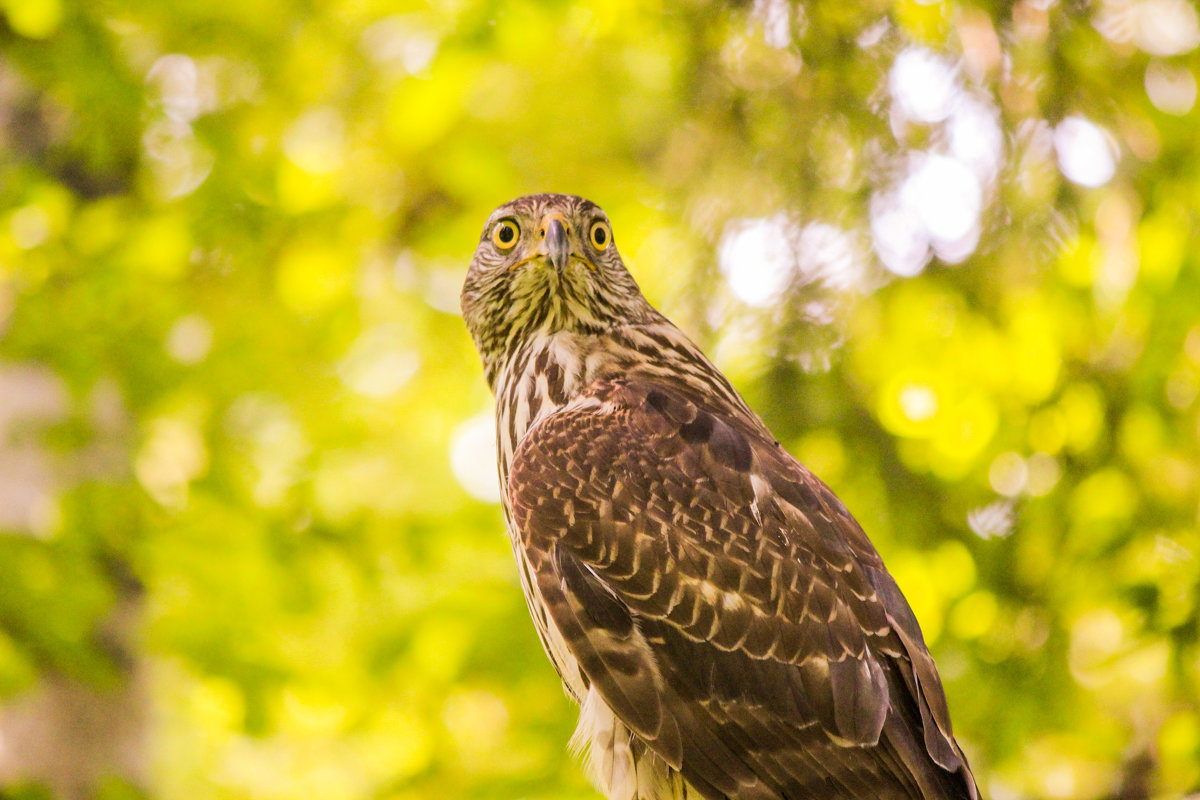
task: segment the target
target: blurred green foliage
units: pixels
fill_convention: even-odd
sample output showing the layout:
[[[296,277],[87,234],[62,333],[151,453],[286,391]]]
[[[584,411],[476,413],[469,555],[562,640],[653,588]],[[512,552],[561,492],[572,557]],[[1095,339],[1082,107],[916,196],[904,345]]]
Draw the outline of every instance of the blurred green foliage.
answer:
[[[0,698],[0,779],[12,795],[161,798],[594,798],[564,747],[575,716],[536,643],[487,481],[489,396],[457,311],[457,292],[484,217],[497,204],[532,190],[583,193],[610,212],[622,252],[650,297],[711,351],[784,442],[835,488],[864,524],[915,607],[945,679],[958,732],[989,797],[1177,797],[1200,790],[1200,291],[1196,8],[1183,0],[736,3],[539,0],[238,0],[2,0],[0,63]],[[112,705],[95,730],[121,743],[102,759],[64,738],[47,745],[62,762],[89,761],[84,778],[22,758],[17,712],[30,697],[60,705],[63,685]],[[762,303],[738,300],[734,233],[749,219],[832,238],[837,259],[799,233],[799,272]],[[906,85],[896,59],[907,52],[924,71]],[[927,164],[940,184],[905,183]]]

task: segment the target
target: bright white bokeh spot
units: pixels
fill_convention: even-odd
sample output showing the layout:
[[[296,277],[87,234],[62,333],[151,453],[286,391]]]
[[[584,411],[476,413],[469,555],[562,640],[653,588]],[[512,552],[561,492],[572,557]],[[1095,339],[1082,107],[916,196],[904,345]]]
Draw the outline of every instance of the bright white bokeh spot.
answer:
[[[187,484],[206,473],[210,461],[203,434],[192,421],[164,417],[154,420],[149,424],[146,438],[134,460],[134,472],[138,480],[152,497],[162,505],[175,508],[185,507],[188,499]]]
[[[836,226],[822,222],[813,222],[804,226],[799,235],[796,245],[797,270],[805,279],[819,281],[833,289],[843,291],[859,287],[865,275],[864,265],[854,238],[850,233]]]
[[[1028,493],[1033,496],[1043,496],[1049,493],[1057,484],[1061,476],[1061,468],[1054,457],[1046,453],[1035,453],[1027,461],[1028,474],[1027,489]]]
[[[1007,500],[1001,500],[969,511],[967,517],[968,526],[978,536],[985,539],[1002,538],[1011,534],[1015,525],[1014,511],[1012,502]]]
[[[216,106],[216,90],[210,75],[202,73],[195,60],[184,54],[175,53],[161,56],[147,72],[146,82],[156,89],[163,113],[174,121],[188,123],[207,111],[211,111]]]
[[[920,273],[930,260],[929,240],[914,210],[905,206],[898,194],[893,192],[873,196],[870,210],[870,229],[874,248],[884,266],[892,273],[902,277],[911,277]]]
[[[1116,166],[1116,148],[1106,132],[1081,116],[1066,117],[1054,130],[1054,141],[1060,170],[1070,180],[1082,186],[1095,188],[1102,185],[1113,177]]]
[[[899,393],[898,402],[902,413],[912,422],[923,422],[929,420],[937,413],[939,404],[937,394],[931,387],[920,384],[910,384],[903,387]]]
[[[185,196],[200,186],[208,177],[215,163],[215,154],[196,139],[190,123],[167,117],[151,122],[143,133],[142,142],[156,187],[163,197],[174,198]]]
[[[1000,167],[1004,141],[997,110],[992,104],[969,96],[964,95],[956,106],[948,124],[950,154],[969,167],[981,181],[989,181],[994,178]]]
[[[1014,497],[1024,491],[1027,485],[1029,471],[1025,459],[1016,452],[1009,451],[1000,454],[994,459],[989,468],[989,483],[995,492],[1008,497]]]
[[[419,354],[409,346],[409,336],[400,325],[385,324],[363,333],[355,342],[337,366],[337,375],[349,388],[361,395],[376,399],[383,399],[400,391],[415,375],[420,365]]]
[[[290,161],[307,173],[321,175],[333,173],[341,167],[345,155],[346,143],[345,124],[339,112],[331,107],[320,107],[305,112],[289,126],[283,137],[283,150]]]
[[[755,0],[752,15],[762,23],[764,40],[767,44],[778,49],[787,48],[791,43],[790,18],[790,3],[785,0]]]
[[[934,153],[923,153],[915,158],[912,169],[896,191],[879,194],[872,199],[870,212],[872,242],[884,266],[893,273],[905,277],[916,275],[926,266],[932,251],[946,263],[960,263],[975,251],[981,232],[980,219],[983,207],[984,191],[980,175],[960,158]],[[991,168],[981,153],[980,169]]]
[[[407,74],[414,74],[425,70],[433,60],[439,48],[439,39],[422,18],[414,14],[400,14],[384,18],[366,28],[361,38],[362,46],[370,58],[382,66],[390,67]]]
[[[1053,766],[1043,773],[1041,779],[1043,790],[1047,796],[1054,798],[1069,798],[1077,796],[1078,791],[1075,773],[1071,765],[1066,763]]]
[[[255,392],[241,395],[231,403],[225,419],[228,433],[245,445],[252,467],[244,475],[256,504],[265,508],[277,507],[286,501],[289,494],[308,472],[304,466],[313,448],[305,431],[288,405],[273,395]]]
[[[746,304],[763,307],[776,301],[789,284],[798,269],[795,244],[797,233],[795,226],[783,212],[766,218],[736,220],[727,227],[718,249],[719,267],[734,294]]]
[[[1137,5],[1135,39],[1138,46],[1147,53],[1162,56],[1180,55],[1195,49],[1200,42],[1200,17],[1193,3],[1188,0],[1142,0]]]
[[[1154,106],[1160,111],[1177,116],[1186,115],[1194,106],[1197,96],[1197,85],[1196,78],[1190,70],[1184,67],[1173,67],[1160,62],[1153,62],[1147,68],[1145,76],[1145,87],[1149,98]]]
[[[451,438],[451,466],[453,474],[463,488],[474,497],[485,502],[500,502],[500,490],[497,466],[497,448],[495,438],[495,421],[491,412],[485,412],[468,419],[455,430]]]
[[[855,43],[861,48],[865,50],[869,50],[877,46],[892,29],[889,18],[885,16],[862,30],[856,38]]]
[[[902,193],[916,210],[920,221],[935,243],[939,240],[949,242],[957,241],[968,235],[977,226],[982,205],[982,188],[974,173],[959,160],[946,156],[930,154],[923,157],[903,185]]]
[[[11,216],[9,226],[13,242],[19,249],[31,249],[44,243],[48,238],[51,232],[52,222],[50,216],[41,206],[30,204],[17,209]]]
[[[931,243],[934,251],[940,260],[948,264],[959,264],[965,261],[977,248],[981,232],[980,226],[975,225],[962,236],[952,240],[936,240]]]
[[[947,60],[922,47],[912,47],[901,52],[895,60],[889,75],[889,88],[894,100],[906,117],[928,123],[936,122],[946,119],[952,111],[959,91],[955,71]]]
[[[172,359],[183,364],[195,364],[204,360],[210,352],[213,340],[213,329],[211,323],[200,314],[189,314],[176,321],[169,331],[165,343],[165,349]]]

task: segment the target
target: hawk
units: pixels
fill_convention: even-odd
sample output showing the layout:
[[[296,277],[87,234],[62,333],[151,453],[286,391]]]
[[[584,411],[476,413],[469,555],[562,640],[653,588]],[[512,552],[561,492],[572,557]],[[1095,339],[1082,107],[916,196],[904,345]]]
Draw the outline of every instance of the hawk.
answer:
[[[832,491],[786,451],[706,356],[646,300],[618,254],[610,221],[592,201],[570,195],[544,194],[521,197],[494,210],[485,225],[462,291],[462,311],[495,396],[499,466],[504,513],[526,599],[542,645],[581,712],[573,743],[586,751],[590,778],[609,800],[744,800],[978,798],[974,777],[953,735],[944,691],[914,614],[862,529]]]

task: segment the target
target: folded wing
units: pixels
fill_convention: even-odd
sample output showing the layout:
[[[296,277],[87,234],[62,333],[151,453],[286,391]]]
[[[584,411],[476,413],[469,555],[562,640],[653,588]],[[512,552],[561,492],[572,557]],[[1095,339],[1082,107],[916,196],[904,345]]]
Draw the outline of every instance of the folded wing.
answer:
[[[974,798],[977,792],[967,764],[953,737],[943,691],[913,614],[860,527],[829,489],[784,451],[755,419],[742,410],[722,408],[683,386],[652,380],[607,381],[530,429],[515,453],[509,477],[509,502],[546,606],[589,681],[623,722],[708,798]]]

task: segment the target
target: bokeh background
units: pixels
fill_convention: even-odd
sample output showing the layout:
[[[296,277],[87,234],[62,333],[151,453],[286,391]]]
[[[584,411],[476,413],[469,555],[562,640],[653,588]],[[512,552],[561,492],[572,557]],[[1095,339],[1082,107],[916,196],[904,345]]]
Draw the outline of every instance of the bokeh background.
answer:
[[[1176,798],[1200,791],[1200,295],[1197,7],[1188,0],[894,0],[710,3],[693,0],[0,0],[0,794],[5,798],[271,800],[596,798],[564,750],[575,716],[529,625],[496,501],[489,394],[457,311],[457,292],[486,214],[517,194],[550,190],[586,194],[610,212],[619,246],[648,295],[709,351],[789,448],[831,484],[865,525],[915,608],[945,680],[958,733],[989,798]]]

